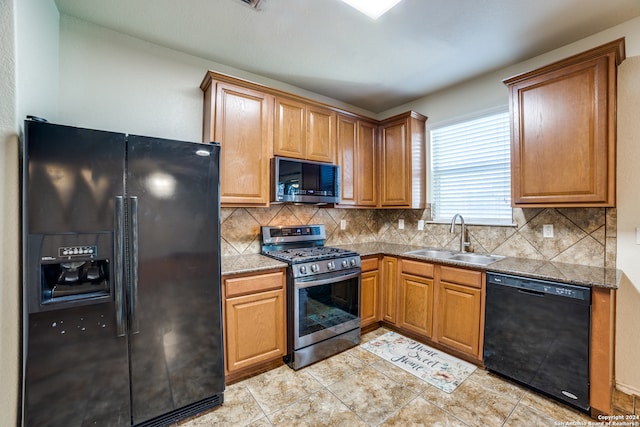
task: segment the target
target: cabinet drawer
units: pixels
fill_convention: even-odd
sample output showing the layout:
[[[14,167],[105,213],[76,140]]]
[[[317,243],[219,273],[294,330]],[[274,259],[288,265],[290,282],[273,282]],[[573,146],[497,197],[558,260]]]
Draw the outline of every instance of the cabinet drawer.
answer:
[[[372,257],[370,258],[365,258],[361,259],[361,266],[362,272],[372,271],[378,269],[378,258],[376,257]]]
[[[478,271],[449,267],[441,266],[441,270],[440,279],[447,282],[460,284],[470,286],[477,288],[482,288],[482,272]]]
[[[413,261],[404,259],[401,262],[402,273],[411,274],[424,277],[434,277],[434,265],[429,263]]]
[[[280,270],[281,271],[270,272],[270,273],[239,277],[233,277],[224,279],[226,295],[227,298],[242,295],[250,294],[263,291],[282,288],[284,284],[284,271]]]

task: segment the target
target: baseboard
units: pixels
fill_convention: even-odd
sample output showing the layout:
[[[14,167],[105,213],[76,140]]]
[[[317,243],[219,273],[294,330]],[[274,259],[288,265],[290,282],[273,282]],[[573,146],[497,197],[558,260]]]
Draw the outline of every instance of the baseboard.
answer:
[[[616,387],[613,393],[612,405],[613,409],[613,415],[640,415],[640,394],[631,394]]]

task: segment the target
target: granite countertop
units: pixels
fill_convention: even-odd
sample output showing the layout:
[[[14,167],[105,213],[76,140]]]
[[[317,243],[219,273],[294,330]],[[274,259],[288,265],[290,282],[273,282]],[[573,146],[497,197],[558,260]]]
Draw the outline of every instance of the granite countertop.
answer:
[[[476,269],[491,272],[510,274],[546,280],[551,280],[591,287],[600,287],[612,289],[617,289],[621,278],[621,271],[616,269],[587,266],[583,265],[522,258],[507,257],[486,266],[480,266],[458,261],[411,254],[406,254],[406,252],[422,248],[416,246],[386,243],[364,243],[362,244],[340,245],[339,247],[356,251],[362,256],[381,254],[429,261],[441,264]]]
[[[622,271],[616,269],[595,267],[582,265],[513,257],[507,257],[486,266],[475,265],[464,262],[439,258],[433,258],[425,256],[405,253],[422,247],[417,246],[387,243],[373,242],[334,246],[358,252],[362,257],[383,254],[381,255],[399,256],[446,265],[469,268],[491,272],[510,274],[546,280],[550,280],[590,287],[601,287],[611,289],[618,289]],[[256,272],[267,270],[287,267],[286,263],[258,254],[246,254],[248,255],[226,256],[221,258],[222,270],[222,275],[226,275]]]
[[[287,263],[276,260],[259,254],[245,254],[247,255],[225,256],[221,257],[221,272],[223,276],[226,275],[256,272],[287,267]]]

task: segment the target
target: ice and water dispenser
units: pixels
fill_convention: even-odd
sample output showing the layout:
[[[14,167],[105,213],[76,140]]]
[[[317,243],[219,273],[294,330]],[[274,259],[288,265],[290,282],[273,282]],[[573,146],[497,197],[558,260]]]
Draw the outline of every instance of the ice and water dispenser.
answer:
[[[78,234],[70,233],[65,234],[33,235],[29,236],[30,241],[28,257],[30,291],[28,296],[29,312],[36,312],[62,308],[79,304],[92,303],[112,298],[111,271],[111,254],[113,254],[112,233],[96,233]]]

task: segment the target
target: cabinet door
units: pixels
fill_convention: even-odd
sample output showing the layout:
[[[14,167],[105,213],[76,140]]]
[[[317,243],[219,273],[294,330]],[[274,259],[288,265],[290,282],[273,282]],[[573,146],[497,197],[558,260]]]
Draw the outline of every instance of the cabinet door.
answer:
[[[377,126],[373,123],[358,121],[357,148],[356,154],[357,168],[357,204],[360,206],[376,206],[378,202],[378,174],[377,143]]]
[[[226,356],[225,360],[228,372],[230,372],[251,366],[257,363],[274,359],[286,355],[285,324],[285,289],[279,289],[226,299],[225,304],[225,326]]]
[[[441,343],[479,358],[479,353],[481,321],[481,289],[440,281],[439,286],[439,307],[437,341]]]
[[[400,287],[400,327],[416,332],[426,337],[432,337],[433,308],[434,288],[434,283],[433,279],[405,274],[402,273]]]
[[[276,110],[274,146],[273,150],[275,155],[289,157],[304,159],[306,155],[305,147],[306,143],[306,107],[304,103],[286,98],[276,98]]]
[[[381,206],[386,207],[392,206],[399,207],[411,207],[410,190],[410,175],[411,155],[407,139],[408,131],[408,123],[406,119],[402,119],[386,124],[381,127],[380,149],[381,187],[380,202]]]
[[[397,265],[397,258],[385,256],[382,261],[381,269],[382,271],[382,286],[383,290],[382,301],[382,319],[392,324],[397,324],[397,281],[398,274]]]
[[[526,207],[603,206],[615,206],[615,151],[616,61],[616,54],[621,58],[624,54],[619,40],[540,69],[506,80],[505,84],[509,87],[512,119],[512,205]]]
[[[225,83],[217,83],[215,109],[215,128],[213,139],[221,143],[220,164],[220,198],[222,205],[246,205],[267,206],[270,198],[269,182],[271,149],[273,139],[273,96]]]
[[[331,110],[310,104],[307,108],[307,127],[306,158],[309,160],[333,163],[335,162],[336,130],[336,113]]]
[[[374,270],[362,273],[361,282],[361,327],[364,327],[379,321],[381,318],[379,314],[379,270]]]
[[[337,120],[337,141],[338,151],[337,159],[340,169],[341,179],[340,183],[341,187],[341,205],[354,205],[357,203],[356,192],[358,176],[356,173],[356,160],[357,120],[348,116],[338,115]]]

